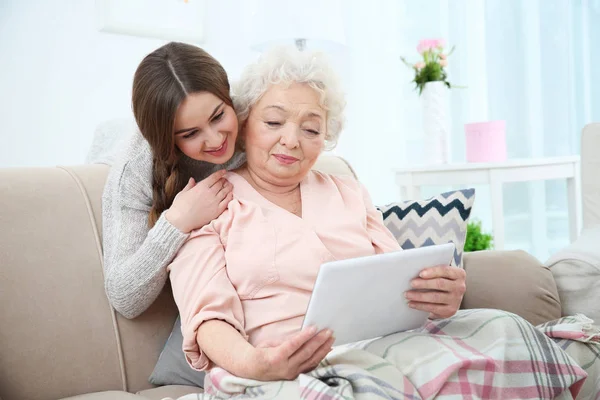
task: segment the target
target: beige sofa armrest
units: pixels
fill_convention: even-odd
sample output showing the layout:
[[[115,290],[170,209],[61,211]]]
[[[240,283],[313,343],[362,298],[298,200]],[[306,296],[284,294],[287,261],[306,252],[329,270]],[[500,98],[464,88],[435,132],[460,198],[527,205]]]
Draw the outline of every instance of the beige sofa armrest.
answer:
[[[467,276],[467,289],[461,305],[461,309],[486,308],[493,308],[508,311],[518,315],[535,325],[556,319],[561,318],[561,307],[557,287],[551,272],[539,261],[524,251],[486,251],[465,253],[463,261]]]
[[[595,325],[600,326],[600,281],[600,249],[598,245],[600,241],[600,225],[593,228],[584,230],[577,240],[555,254],[546,262],[556,282],[564,316],[580,313],[594,320]]]
[[[327,154],[322,154],[317,160],[317,161],[313,167],[313,169],[326,173],[334,175],[345,176],[352,176],[357,179],[357,175],[351,166],[346,160],[341,157]]]
[[[600,123],[593,123],[585,126],[582,132],[581,143],[581,179],[582,191],[583,225],[584,229],[600,225],[600,176],[598,172],[600,171]]]

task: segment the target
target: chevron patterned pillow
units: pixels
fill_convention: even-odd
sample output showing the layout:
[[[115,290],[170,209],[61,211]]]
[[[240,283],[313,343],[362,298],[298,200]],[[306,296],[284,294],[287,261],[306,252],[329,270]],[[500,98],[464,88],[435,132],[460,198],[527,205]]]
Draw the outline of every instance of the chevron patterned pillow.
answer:
[[[406,249],[452,242],[456,248],[451,265],[462,267],[462,258],[468,222],[475,198],[475,189],[465,189],[443,193],[431,198],[423,200],[410,200],[394,203],[378,208],[383,213],[384,223],[396,238],[402,248]]]

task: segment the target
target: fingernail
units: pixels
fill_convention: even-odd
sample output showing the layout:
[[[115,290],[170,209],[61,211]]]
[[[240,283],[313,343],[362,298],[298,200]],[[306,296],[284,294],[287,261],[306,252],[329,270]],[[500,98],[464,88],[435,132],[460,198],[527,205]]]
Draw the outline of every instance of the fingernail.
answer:
[[[317,327],[315,326],[310,326],[308,329],[309,333],[313,334],[316,333],[317,329]]]
[[[429,276],[428,272],[427,271],[423,271],[418,275],[422,278],[425,278]]]
[[[326,337],[328,338],[332,336],[333,332],[329,329],[327,329],[325,333]]]
[[[404,297],[407,299],[411,298],[410,297],[410,295],[408,291],[404,292]]]

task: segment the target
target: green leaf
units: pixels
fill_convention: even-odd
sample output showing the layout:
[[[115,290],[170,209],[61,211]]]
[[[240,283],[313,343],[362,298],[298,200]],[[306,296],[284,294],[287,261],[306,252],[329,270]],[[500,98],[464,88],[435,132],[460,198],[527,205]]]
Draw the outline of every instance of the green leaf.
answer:
[[[473,221],[468,223],[464,249],[465,252],[471,252],[484,250],[488,250],[493,248],[493,236],[490,234],[482,231],[481,221]]]
[[[399,57],[407,66],[414,70],[415,75],[412,82],[415,84],[415,88],[421,96],[426,84],[430,82],[440,81],[444,83],[446,87],[450,89],[457,88],[465,88],[465,86],[460,86],[452,85],[448,80],[447,72],[440,64],[440,55],[445,50],[436,48],[423,52],[422,56],[425,64],[425,67],[421,69],[417,69],[414,65],[410,63],[403,57]],[[455,46],[454,45],[446,55],[449,56],[455,51]]]

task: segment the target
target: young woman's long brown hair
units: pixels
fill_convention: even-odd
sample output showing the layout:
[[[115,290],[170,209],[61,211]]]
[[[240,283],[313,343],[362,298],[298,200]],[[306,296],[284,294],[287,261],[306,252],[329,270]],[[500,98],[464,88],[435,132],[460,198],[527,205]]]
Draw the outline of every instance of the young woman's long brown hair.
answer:
[[[133,83],[132,98],[133,112],[138,126],[143,136],[149,143],[153,152],[153,171],[152,176],[153,202],[149,217],[150,228],[154,225],[163,211],[170,207],[177,193],[182,190],[189,178],[181,176],[178,165],[182,155],[175,145],[174,130],[175,115],[179,106],[187,95],[203,91],[212,93],[228,105],[233,107],[230,95],[230,88],[227,75],[222,65],[206,52],[198,47],[182,43],[173,42],[162,46],[145,57],[136,70]]]

